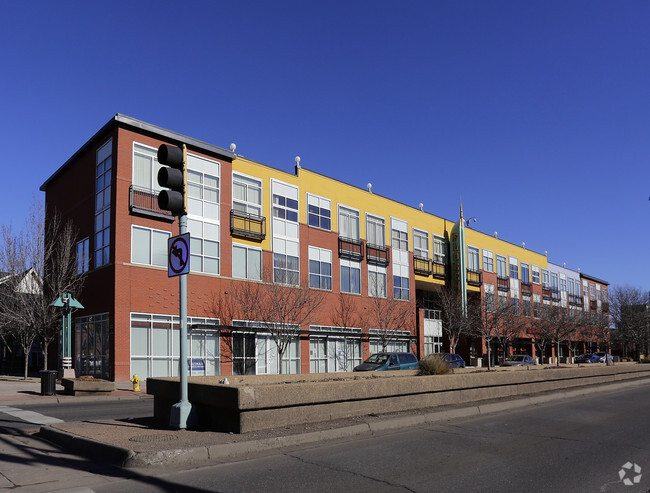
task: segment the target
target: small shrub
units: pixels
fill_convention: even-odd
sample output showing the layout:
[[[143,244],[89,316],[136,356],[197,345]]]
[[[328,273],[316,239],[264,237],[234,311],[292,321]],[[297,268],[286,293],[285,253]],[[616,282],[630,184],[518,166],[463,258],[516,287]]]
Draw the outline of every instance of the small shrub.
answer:
[[[451,373],[451,368],[447,362],[443,360],[441,355],[437,354],[431,354],[422,359],[419,363],[419,370],[418,375],[438,375],[447,374]]]

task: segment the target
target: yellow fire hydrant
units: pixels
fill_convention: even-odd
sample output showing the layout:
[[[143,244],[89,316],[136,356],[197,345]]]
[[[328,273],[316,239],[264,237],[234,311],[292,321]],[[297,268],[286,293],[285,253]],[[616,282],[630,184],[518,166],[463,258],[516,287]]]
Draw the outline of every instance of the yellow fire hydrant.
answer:
[[[137,374],[134,374],[132,379],[130,381],[132,382],[133,386],[133,391],[136,392],[140,392],[140,387],[139,385],[141,380],[138,376]]]

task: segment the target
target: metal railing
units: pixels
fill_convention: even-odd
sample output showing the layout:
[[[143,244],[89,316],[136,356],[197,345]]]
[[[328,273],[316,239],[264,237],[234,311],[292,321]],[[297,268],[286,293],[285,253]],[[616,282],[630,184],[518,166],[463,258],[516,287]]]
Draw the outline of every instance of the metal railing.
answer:
[[[266,217],[232,209],[230,212],[230,230],[232,235],[261,240],[265,239],[266,235]]]

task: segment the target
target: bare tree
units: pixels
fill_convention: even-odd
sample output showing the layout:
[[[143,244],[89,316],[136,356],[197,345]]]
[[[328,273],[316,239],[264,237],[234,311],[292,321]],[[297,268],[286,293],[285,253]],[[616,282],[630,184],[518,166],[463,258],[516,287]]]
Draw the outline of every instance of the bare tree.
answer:
[[[70,222],[64,224],[60,216],[54,211],[46,211],[41,203],[35,200],[23,230],[17,233],[9,226],[3,226],[0,231],[2,246],[0,250],[0,267],[8,274],[2,284],[2,296],[0,302],[3,329],[5,333],[10,332],[25,352],[25,379],[28,371],[28,355],[34,342],[39,340],[44,356],[44,369],[47,369],[49,344],[58,337],[60,313],[50,305],[60,294],[69,293],[78,297],[86,277],[79,273],[76,255],[77,232]]]
[[[382,351],[386,351],[389,344],[403,337],[402,331],[408,330],[410,333],[415,324],[414,313],[411,304],[403,300],[396,299],[387,295],[385,287],[379,276],[375,276],[373,280],[369,282],[369,295],[368,304],[365,308],[361,317],[365,325],[370,328],[374,329],[374,334],[379,340],[382,347]]]
[[[474,322],[473,317],[468,314],[467,310],[463,310],[463,305],[460,295],[448,288],[444,288],[437,293],[436,301],[441,311],[443,322],[443,329],[448,337],[450,345],[450,353],[455,353],[456,347],[461,337],[471,333]]]
[[[507,326],[507,322],[509,321],[508,306],[504,306],[495,302],[494,293],[492,293],[492,297],[486,297],[483,306],[480,304],[473,303],[468,306],[468,314],[474,321],[472,333],[485,341],[487,349],[487,362],[488,372],[491,368],[492,362],[491,346],[493,341],[498,337],[501,332],[501,328]]]
[[[650,336],[650,292],[645,292],[638,288],[629,286],[615,286],[609,293],[609,312],[616,331],[616,337],[624,346],[626,351],[631,346],[635,348],[636,356],[647,353]]]
[[[577,324],[575,317],[572,317],[568,308],[557,305],[553,305],[546,315],[544,326],[547,330],[550,337],[551,343],[555,345],[556,349],[556,366],[559,366],[560,362],[559,356],[561,343],[567,341],[576,332]]]
[[[275,345],[278,356],[278,373],[284,373],[282,361],[287,350],[300,334],[301,327],[309,325],[315,313],[321,305],[324,298],[325,292],[300,286],[292,286],[266,282],[233,282],[227,294],[213,296],[211,314],[220,318],[222,326],[237,319],[249,321],[255,329],[263,333],[269,334]],[[233,349],[232,340],[229,347]]]
[[[337,299],[338,303],[331,309],[331,320],[333,325],[345,329],[359,327],[361,323],[361,318],[357,307],[353,301],[354,297],[343,293],[339,293]]]

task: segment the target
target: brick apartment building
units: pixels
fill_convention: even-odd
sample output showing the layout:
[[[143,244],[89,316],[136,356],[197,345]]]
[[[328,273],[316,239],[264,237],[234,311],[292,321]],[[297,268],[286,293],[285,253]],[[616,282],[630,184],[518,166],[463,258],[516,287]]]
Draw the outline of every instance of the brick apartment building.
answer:
[[[262,281],[317,290],[323,297],[317,310],[282,355],[283,371],[293,373],[349,371],[371,353],[382,349],[382,335],[368,316],[378,298],[404,309],[406,324],[388,341],[388,349],[410,351],[421,357],[448,348],[434,294],[453,281],[469,297],[503,301],[528,317],[537,317],[544,306],[558,304],[580,314],[607,314],[607,282],[549,263],[546,256],[465,227],[462,219],[451,221],[298,166],[292,174],[244,158],[231,151],[119,114],[97,132],[42,185],[47,207],[55,209],[66,219],[71,219],[79,230],[78,269],[88,273],[81,301],[85,308],[74,314],[73,354],[76,373],[123,381],[136,374],[143,378],[178,374],[178,279],[167,277],[167,239],[178,233],[178,220],[157,206],[157,149],[162,143],[188,146],[188,227],[192,240],[188,289],[189,361],[191,375],[202,375],[279,372],[278,353],[271,336],[241,314],[233,313],[230,332],[224,332],[213,306],[239,286]],[[485,353],[485,342],[467,337],[456,348],[469,364],[478,362]],[[534,331],[523,330],[511,343],[512,351],[537,356]],[[351,310],[355,324],[342,323],[335,314],[344,306]],[[578,346],[588,350],[586,338]]]

